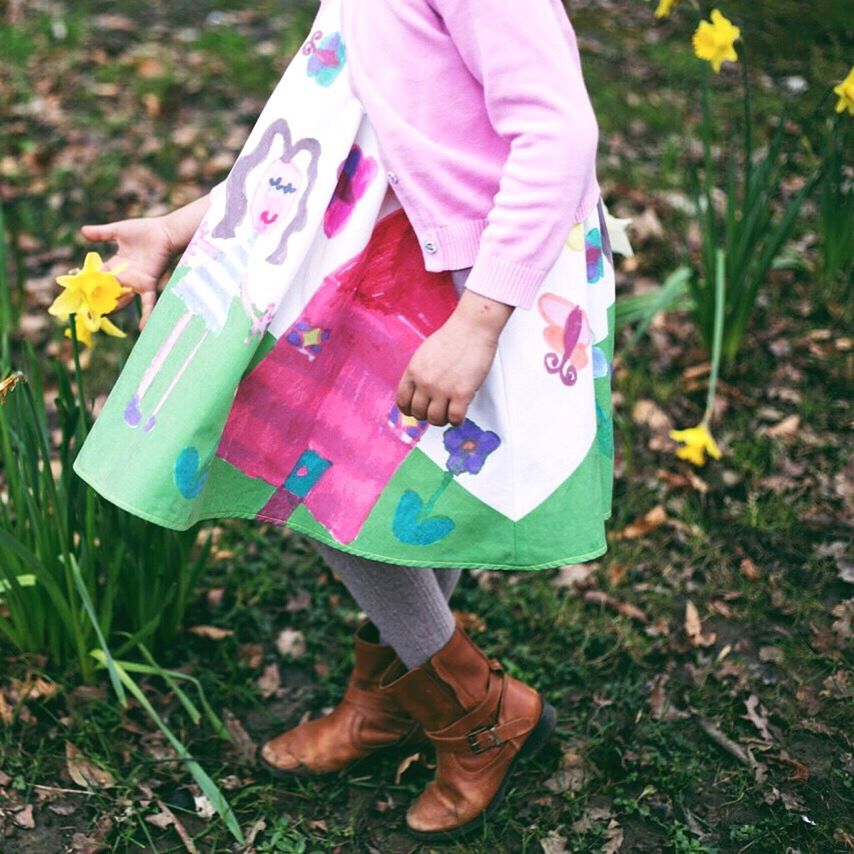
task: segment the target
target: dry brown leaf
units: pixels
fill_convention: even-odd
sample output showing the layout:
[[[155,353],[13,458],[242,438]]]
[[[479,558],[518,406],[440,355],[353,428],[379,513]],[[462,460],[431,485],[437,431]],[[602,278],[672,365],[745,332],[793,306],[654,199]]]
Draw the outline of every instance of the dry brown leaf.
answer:
[[[790,766],[793,772],[785,777],[785,781],[803,783],[808,782],[810,775],[809,768],[800,761],[789,756],[785,750],[778,754],[765,754],[765,758],[782,762]]]
[[[837,618],[832,624],[831,629],[838,634],[842,642],[847,642],[851,640],[852,636],[852,625],[854,625],[854,598],[850,598],[837,604],[830,612]]]
[[[249,765],[254,765],[257,752],[257,746],[247,732],[238,718],[229,710],[225,710],[223,716],[224,723],[227,730],[234,740],[236,750],[240,756],[244,758]]]
[[[413,764],[421,759],[421,752],[416,752],[405,757],[401,760],[397,767],[394,780],[395,785],[399,785],[403,775],[408,769]]]
[[[285,627],[278,635],[276,641],[276,646],[279,653],[283,656],[298,659],[305,655],[306,651],[306,644],[303,632]]]
[[[690,599],[686,603],[684,627],[690,642],[693,646],[709,646],[715,643],[716,637],[716,633],[713,632],[708,635],[703,635],[699,614],[696,607]]]
[[[77,854],[96,854],[107,849],[107,845],[99,840],[88,836],[80,831],[73,834],[71,842],[71,850]]]
[[[14,719],[14,709],[12,705],[8,703],[2,690],[0,690],[0,723],[6,726],[10,726]]]
[[[29,804],[16,812],[12,813],[12,821],[22,829],[35,829],[35,823],[33,813],[33,804]]]
[[[642,243],[648,240],[657,240],[663,238],[664,232],[661,222],[654,208],[652,207],[646,207],[640,214],[632,216],[632,229],[633,243],[636,239],[638,243]]]
[[[617,600],[615,604],[617,612],[621,614],[644,624],[647,624],[649,621],[647,616],[640,608],[629,602]]]
[[[800,431],[801,423],[801,417],[797,414],[792,414],[771,427],[761,429],[760,432],[774,438],[788,438],[794,436]]]
[[[578,792],[583,788],[587,776],[584,767],[584,761],[581,754],[571,749],[562,754],[560,765],[558,769],[545,783],[545,787],[556,794],[560,794],[567,791]]]
[[[256,669],[261,665],[263,658],[263,648],[262,644],[248,643],[246,644],[241,644],[238,649],[238,656],[242,663],[252,669]]]
[[[252,847],[258,834],[266,829],[266,821],[262,818],[256,821],[245,834],[245,846],[239,850],[248,854],[253,851]]]
[[[581,818],[573,823],[572,828],[575,832],[580,834],[587,833],[598,828],[599,825],[612,816],[611,810],[603,806],[593,806],[584,811]]]
[[[207,602],[209,607],[216,608],[220,606],[226,589],[222,587],[210,588],[206,593]]]
[[[663,409],[653,401],[645,399],[641,399],[636,402],[632,410],[631,416],[633,421],[639,425],[645,425],[655,432],[664,432],[669,431],[672,427],[671,419]]]
[[[697,492],[704,495],[708,493],[710,489],[709,484],[692,470],[688,470],[687,475],[692,488]]]
[[[743,575],[750,580],[755,580],[759,578],[759,572],[753,560],[748,557],[744,557],[740,563],[740,569]]]
[[[566,837],[562,836],[556,831],[553,830],[545,837],[539,840],[542,848],[543,854],[570,854],[566,846],[567,842]]]
[[[289,598],[285,608],[286,611],[290,613],[297,613],[308,609],[311,605],[311,597],[307,590],[301,590],[297,595]]]
[[[758,656],[761,661],[779,663],[784,660],[784,651],[781,647],[773,645],[762,645],[758,651]]]
[[[69,776],[76,785],[86,789],[110,788],[115,785],[114,779],[109,771],[101,768],[85,757],[70,741],[66,741],[66,766]]]
[[[143,56],[138,58],[136,65],[136,72],[140,78],[150,80],[165,76],[166,68],[160,60],[152,56]]]
[[[635,539],[643,536],[667,522],[667,516],[665,508],[662,504],[658,504],[641,517],[634,522],[628,525],[621,531],[616,534],[618,539]]]
[[[199,625],[188,628],[190,632],[197,636],[213,640],[222,640],[233,635],[235,631],[209,625]]]
[[[551,582],[555,587],[564,588],[572,588],[583,586],[598,567],[598,563],[592,562],[569,565],[559,567],[554,577]]]
[[[453,613],[465,631],[471,634],[477,634],[486,630],[486,625],[484,620],[478,615],[473,613],[454,610]]]
[[[257,681],[257,685],[262,697],[266,699],[273,695],[280,688],[281,680],[279,669],[277,663],[273,663],[265,667],[262,674]]]
[[[47,809],[57,815],[64,816],[72,815],[77,812],[77,807],[75,805],[68,803],[49,803]]]
[[[380,813],[384,813],[395,808],[397,804],[391,794],[387,794],[385,800],[379,800],[374,803],[374,809]]]
[[[203,794],[193,794],[195,814],[204,819],[211,819],[216,813],[216,811],[207,797]],[[238,780],[238,787],[240,784]]]
[[[172,825],[174,821],[174,816],[170,811],[161,809],[160,813],[146,815],[144,820],[148,823],[162,830]]]
[[[616,819],[612,818],[609,823],[605,831],[606,840],[601,849],[602,854],[617,854],[622,847],[624,839],[623,829],[619,825]]]
[[[770,741],[774,741],[773,737],[768,729],[769,720],[768,722],[767,712],[761,704],[759,697],[755,694],[751,694],[745,702],[747,713],[745,717],[752,722],[765,740]]]

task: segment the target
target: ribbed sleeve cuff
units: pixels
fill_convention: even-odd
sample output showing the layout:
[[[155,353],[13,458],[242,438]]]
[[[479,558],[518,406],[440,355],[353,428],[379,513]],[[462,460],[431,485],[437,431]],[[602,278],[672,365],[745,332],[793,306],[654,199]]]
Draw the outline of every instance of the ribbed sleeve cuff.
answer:
[[[466,289],[503,303],[527,309],[531,308],[537,293],[548,272],[547,270],[521,265],[493,256],[480,252],[465,283]]]

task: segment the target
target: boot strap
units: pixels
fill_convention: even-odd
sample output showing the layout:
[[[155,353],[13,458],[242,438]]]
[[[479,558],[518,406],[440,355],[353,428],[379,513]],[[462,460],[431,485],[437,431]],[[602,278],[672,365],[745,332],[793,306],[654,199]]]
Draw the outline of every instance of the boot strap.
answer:
[[[430,736],[437,752],[458,753],[468,752],[478,754],[500,747],[512,739],[525,734],[531,730],[531,720],[524,718],[518,718],[498,725],[481,726],[470,731],[464,735],[456,737],[438,738]]]
[[[449,728],[458,731],[463,728],[463,734],[445,736],[436,731],[426,733],[437,752],[445,752],[454,753],[469,752],[477,754],[500,747],[506,742],[527,732],[532,728],[530,719],[518,718],[499,724],[481,724],[486,714],[495,721],[500,715],[505,685],[504,672],[499,662],[491,659],[490,664],[491,670],[487,694],[481,703]],[[466,724],[481,723],[466,731]]]

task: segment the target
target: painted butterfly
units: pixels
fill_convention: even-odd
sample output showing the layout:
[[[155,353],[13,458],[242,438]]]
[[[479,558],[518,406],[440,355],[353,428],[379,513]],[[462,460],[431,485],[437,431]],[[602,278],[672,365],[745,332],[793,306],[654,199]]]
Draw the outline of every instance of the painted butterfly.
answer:
[[[588,321],[581,307],[555,294],[545,293],[539,299],[537,304],[541,315],[548,324],[544,332],[546,342],[554,352],[547,353],[544,360],[546,370],[550,373],[557,373],[564,384],[570,386],[576,384],[578,371],[586,367],[590,360],[588,352],[591,341],[591,335]]]

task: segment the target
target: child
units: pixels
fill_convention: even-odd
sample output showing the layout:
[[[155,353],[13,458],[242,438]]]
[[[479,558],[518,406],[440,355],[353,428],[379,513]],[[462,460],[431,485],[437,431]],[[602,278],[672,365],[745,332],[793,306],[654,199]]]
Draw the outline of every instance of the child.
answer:
[[[595,172],[597,127],[583,81],[574,34],[560,1],[444,0],[324,0],[310,35],[271,97],[230,174],[210,195],[164,217],[83,227],[84,237],[119,244],[110,264],[129,263],[119,279],[142,295],[144,329],[74,468],[114,502],[157,523],[184,529],[203,517],[261,518],[302,531],[346,585],[370,620],[355,633],[355,667],[343,699],[331,714],[283,733],[263,746],[263,763],[279,775],[335,772],[380,749],[431,743],[437,752],[436,777],[408,810],[407,825],[419,839],[444,839],[475,830],[500,802],[516,762],[540,749],[555,727],[555,709],[485,656],[454,620],[447,602],[463,568],[538,569],[591,559],[605,552],[604,521],[610,514],[613,451],[610,396],[614,287],[612,259]],[[156,283],[174,253],[187,249],[155,308]]]

